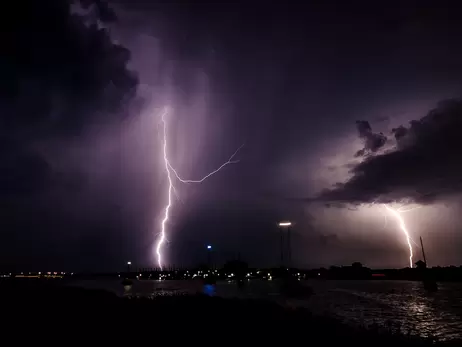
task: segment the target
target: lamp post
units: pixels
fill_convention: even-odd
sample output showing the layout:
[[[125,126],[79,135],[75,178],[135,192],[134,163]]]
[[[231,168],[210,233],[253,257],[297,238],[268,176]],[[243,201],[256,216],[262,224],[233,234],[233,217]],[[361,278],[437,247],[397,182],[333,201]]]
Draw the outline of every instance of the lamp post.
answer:
[[[207,245],[207,256],[208,266],[211,271],[212,266],[211,261],[211,255],[212,247],[211,245]]]
[[[131,261],[128,261],[127,264],[127,272],[130,273],[130,271]]]
[[[286,252],[287,258],[288,263],[287,266],[291,267],[291,249],[290,228],[292,224],[292,223],[288,221],[283,221],[285,222],[279,222],[280,234],[280,248],[281,266],[284,266],[284,240],[283,229],[287,227],[287,248]]]

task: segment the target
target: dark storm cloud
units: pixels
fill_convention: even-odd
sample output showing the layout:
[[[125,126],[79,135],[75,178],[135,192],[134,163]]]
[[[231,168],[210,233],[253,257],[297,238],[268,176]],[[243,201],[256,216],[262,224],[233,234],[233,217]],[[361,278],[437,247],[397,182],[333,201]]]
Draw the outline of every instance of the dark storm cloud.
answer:
[[[30,151],[22,149],[20,145],[11,144],[3,140],[0,150],[0,198],[10,197],[11,198],[20,195],[28,195],[39,191],[41,187],[48,186],[51,178],[53,174],[50,165],[42,156]]]
[[[82,173],[85,159],[78,163],[69,156],[69,143],[85,145],[85,131],[90,125],[121,121],[129,102],[136,93],[137,77],[126,67],[131,53],[121,45],[114,44],[104,26],[115,19],[114,14],[103,1],[70,2],[63,0],[50,0],[42,1],[28,0],[19,2],[11,2],[4,8],[0,17],[2,40],[0,63],[0,195],[2,232],[1,259],[3,266],[55,266],[59,263],[61,267],[70,266],[83,268],[88,260],[74,261],[89,247],[81,248],[80,244],[94,244],[103,255],[105,247],[115,251],[117,246],[109,247],[108,236],[112,234],[111,240],[118,240],[119,235],[113,232],[124,223],[113,217],[121,214],[114,202],[104,204],[94,198],[98,193],[87,193],[87,177]],[[91,206],[86,214],[78,210],[83,206]],[[99,259],[103,267],[108,259]],[[75,6],[80,12],[70,8]]]
[[[401,126],[393,130],[396,143],[396,148],[385,153],[368,157],[351,169],[352,176],[346,183],[338,183],[331,189],[325,191],[318,197],[322,200],[349,203],[361,203],[384,202],[408,200],[423,204],[427,204],[445,196],[462,192],[462,163],[460,159],[462,126],[462,100],[447,100],[439,103],[437,107],[421,119],[411,121],[408,127]],[[360,125],[360,137],[369,136],[372,132],[366,121]]]
[[[30,193],[47,187],[55,178],[51,167],[39,153],[31,149],[33,143],[54,138],[79,135],[83,127],[94,119],[96,115],[118,111],[134,94],[137,82],[136,76],[125,68],[131,53],[123,47],[112,43],[107,31],[96,24],[84,25],[84,16],[70,13],[70,3],[64,1],[26,1],[9,6],[2,14],[8,17],[2,20],[3,31],[6,35],[2,48],[4,52],[0,58],[0,118],[0,138],[2,145],[1,156],[2,178],[0,182],[0,194]],[[93,6],[101,24],[116,18],[104,2],[85,1],[81,3],[85,7]]]
[[[358,151],[356,154],[357,157],[366,155],[370,153],[376,153],[379,149],[383,147],[386,142],[387,138],[381,133],[374,133],[368,121],[356,121],[357,131],[358,129],[359,136],[364,142],[364,148]]]
[[[116,21],[117,17],[114,11],[109,6],[106,2],[98,0],[81,0],[77,1],[83,9],[87,10],[91,9],[94,14],[94,19],[99,20],[104,23]]]

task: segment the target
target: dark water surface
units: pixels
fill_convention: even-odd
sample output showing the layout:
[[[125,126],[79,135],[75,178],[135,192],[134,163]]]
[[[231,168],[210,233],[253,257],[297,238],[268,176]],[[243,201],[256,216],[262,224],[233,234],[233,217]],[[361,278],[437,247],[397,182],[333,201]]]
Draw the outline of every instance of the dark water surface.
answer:
[[[306,307],[316,313],[334,316],[350,324],[377,324],[395,329],[399,328],[405,332],[409,331],[420,336],[434,336],[441,340],[456,339],[462,339],[462,283],[440,283],[438,292],[432,293],[426,292],[420,282],[402,281],[301,281],[305,285],[310,286],[314,291],[314,295],[310,299],[302,300],[287,299],[279,293],[279,281],[250,281],[241,289],[234,283],[222,282],[215,285],[205,285],[200,281],[160,281],[148,280],[134,281],[133,287],[124,289],[119,280],[82,280],[70,284],[90,288],[96,288],[109,290],[121,295],[137,295],[144,296],[193,294],[199,292],[222,297],[264,298],[276,301],[284,305]]]

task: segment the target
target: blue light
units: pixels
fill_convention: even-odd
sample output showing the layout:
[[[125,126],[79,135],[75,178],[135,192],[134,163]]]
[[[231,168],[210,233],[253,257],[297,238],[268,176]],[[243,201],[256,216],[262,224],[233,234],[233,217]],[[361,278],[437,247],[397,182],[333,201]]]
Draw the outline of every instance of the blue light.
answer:
[[[212,249],[212,246],[211,245],[207,245],[207,249],[210,249],[208,250]]]
[[[206,284],[208,285],[204,285],[203,289],[203,293],[209,296],[214,296],[215,294],[215,287],[214,285]]]

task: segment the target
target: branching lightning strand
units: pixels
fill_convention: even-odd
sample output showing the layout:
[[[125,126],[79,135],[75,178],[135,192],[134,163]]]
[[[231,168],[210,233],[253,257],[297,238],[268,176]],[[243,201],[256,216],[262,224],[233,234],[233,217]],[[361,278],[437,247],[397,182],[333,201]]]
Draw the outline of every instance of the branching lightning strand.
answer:
[[[171,172],[173,172],[176,178],[183,183],[201,183],[211,176],[215,174],[228,165],[238,163],[240,160],[232,160],[242,148],[244,144],[239,147],[228,160],[215,170],[209,173],[199,180],[190,180],[182,179],[170,163],[168,156],[167,126],[165,118],[169,112],[169,108],[165,108],[162,113],[161,117],[163,125],[163,156],[164,164],[167,175],[169,187],[168,188],[168,201],[164,211],[164,217],[161,223],[161,231],[156,246],[156,252],[158,265],[161,270],[163,262],[162,253],[162,246],[166,240],[166,225],[169,219],[169,214],[172,203],[172,192],[176,195],[179,200],[179,196],[173,183]]]
[[[202,178],[198,180],[190,180],[181,178],[177,172],[171,165],[169,162],[168,164],[170,168],[173,172],[178,180],[183,183],[201,183],[211,176],[215,174],[225,167],[226,166],[230,164],[234,164],[239,162],[239,160],[232,160],[242,148],[244,145],[243,143],[231,156],[228,160],[216,169],[206,175]]]

